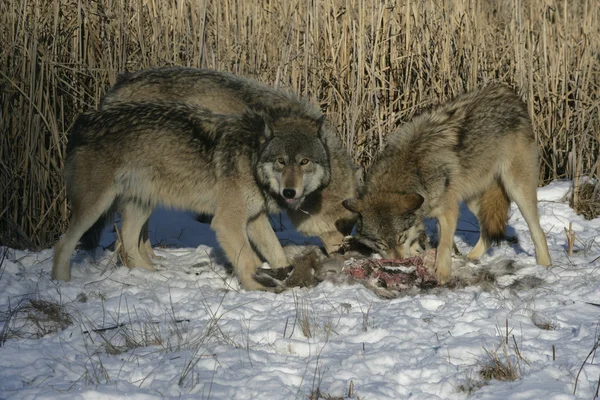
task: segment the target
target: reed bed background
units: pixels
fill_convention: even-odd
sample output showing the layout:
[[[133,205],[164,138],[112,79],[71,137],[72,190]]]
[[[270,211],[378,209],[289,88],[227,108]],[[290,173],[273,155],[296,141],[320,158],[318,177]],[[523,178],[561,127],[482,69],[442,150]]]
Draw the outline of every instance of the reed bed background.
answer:
[[[540,149],[540,183],[563,178],[573,179],[577,188],[582,177],[599,178],[600,92],[600,9],[594,0],[567,1],[535,0],[441,0],[437,1],[385,0],[159,0],[3,0],[0,5],[0,245],[36,249],[50,247],[66,227],[68,212],[61,173],[69,128],[78,113],[95,106],[119,72],[163,65],[179,65],[212,68],[250,76],[274,85],[286,86],[317,101],[339,129],[339,135],[358,163],[367,167],[385,142],[385,135],[420,110],[458,93],[491,82],[505,82],[517,88],[528,103]],[[591,192],[599,195],[599,185]]]

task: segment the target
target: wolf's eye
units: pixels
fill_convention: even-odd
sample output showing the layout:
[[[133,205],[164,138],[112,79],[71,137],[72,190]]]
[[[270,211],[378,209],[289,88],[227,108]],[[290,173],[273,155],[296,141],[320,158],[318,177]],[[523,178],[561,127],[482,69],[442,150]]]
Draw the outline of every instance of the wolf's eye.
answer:
[[[304,158],[300,161],[300,165],[305,165],[309,163],[310,161],[309,159],[305,158]]]
[[[376,240],[376,244],[379,250],[387,251],[388,250],[391,248],[387,242],[385,240],[379,239],[380,240]]]
[[[406,234],[404,233],[400,234],[396,237],[396,243],[399,245],[403,244],[407,239]]]
[[[277,163],[281,165],[285,165],[285,161],[283,157],[279,157],[278,159],[277,157]]]

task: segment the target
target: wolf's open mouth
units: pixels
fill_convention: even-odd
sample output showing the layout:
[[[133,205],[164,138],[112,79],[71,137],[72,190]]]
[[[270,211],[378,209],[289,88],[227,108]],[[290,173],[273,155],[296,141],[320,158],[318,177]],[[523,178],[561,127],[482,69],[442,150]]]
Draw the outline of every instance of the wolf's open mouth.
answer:
[[[303,197],[299,197],[301,198],[289,199],[285,199],[286,204],[291,208],[294,209],[296,209],[301,206],[301,205],[303,201]]]
[[[284,198],[285,203],[290,207],[293,209],[296,209],[301,206],[305,198],[305,196],[300,196],[302,197],[297,197],[292,199],[286,198]]]

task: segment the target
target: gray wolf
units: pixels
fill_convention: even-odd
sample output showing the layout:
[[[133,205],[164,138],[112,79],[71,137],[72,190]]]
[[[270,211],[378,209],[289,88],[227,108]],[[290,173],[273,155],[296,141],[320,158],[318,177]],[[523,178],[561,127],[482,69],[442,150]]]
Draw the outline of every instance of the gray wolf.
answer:
[[[122,245],[127,256],[127,265],[153,270],[153,264],[143,245],[143,225],[158,204],[178,209],[213,215],[211,225],[243,288],[248,290],[264,288],[252,276],[262,262],[260,256],[274,268],[287,266],[288,262],[268,219],[268,214],[278,209],[280,189],[274,182],[285,178],[285,165],[292,165],[305,180],[293,187],[297,197],[318,189],[329,180],[328,156],[319,136],[298,132],[292,139],[280,133],[289,129],[290,119],[297,122],[306,131],[319,130],[319,121],[308,120],[296,121],[294,115],[279,114],[276,119],[272,114],[267,119],[259,113],[249,110],[239,115],[220,115],[193,104],[169,102],[137,103],[133,102],[83,114],[76,120],[69,139],[64,174],[68,197],[72,207],[70,223],[65,235],[56,243],[52,279],[70,280],[69,261],[76,244],[84,233],[92,231],[97,222],[117,211],[122,211]],[[290,141],[301,141],[309,154],[284,152]]]
[[[319,236],[327,253],[334,252],[340,245],[344,237],[350,234],[357,217],[341,205],[342,201],[357,195],[359,186],[359,172],[354,166],[347,151],[343,148],[332,127],[328,124],[320,110],[295,94],[249,79],[228,73],[202,69],[179,67],[168,67],[144,70],[120,75],[116,83],[103,97],[100,108],[107,109],[119,104],[135,101],[162,100],[177,101],[199,105],[214,112],[231,115],[241,114],[248,108],[282,121],[280,133],[275,133],[285,143],[270,173],[270,185],[278,194],[272,193],[282,210],[286,211],[296,229],[305,236]],[[312,154],[310,141],[302,140],[307,134],[320,137],[329,156],[330,175],[307,175],[303,162],[304,156]],[[146,238],[144,239],[146,251],[151,253],[151,249]],[[284,123],[281,113],[288,116]],[[321,121],[320,125],[310,121]]]
[[[419,115],[390,135],[387,144],[370,169],[361,196],[344,201],[344,207],[359,214],[357,225],[357,238],[386,257],[406,257],[412,255],[411,247],[417,240],[423,218],[437,218],[439,239],[435,267],[437,278],[442,282],[447,282],[451,273],[451,253],[461,200],[476,216],[480,226],[480,239],[468,255],[472,259],[481,257],[489,248],[491,241],[504,235],[510,201],[515,201],[527,223],[534,243],[538,265],[551,265],[545,235],[540,226],[537,208],[537,149],[531,122],[526,106],[511,89],[503,85],[495,84],[466,93],[430,111]]]

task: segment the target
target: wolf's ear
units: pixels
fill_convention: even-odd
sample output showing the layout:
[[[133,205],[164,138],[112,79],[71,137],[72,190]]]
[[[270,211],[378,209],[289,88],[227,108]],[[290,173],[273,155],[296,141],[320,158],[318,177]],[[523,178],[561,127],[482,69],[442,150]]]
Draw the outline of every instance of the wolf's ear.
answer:
[[[362,207],[362,203],[359,199],[355,198],[351,198],[353,199],[347,199],[342,202],[343,207],[352,212],[359,214],[361,214],[363,208]]]
[[[411,193],[405,194],[400,195],[400,202],[399,206],[404,213],[408,213],[413,212],[420,208],[424,201],[424,197],[417,193]]]
[[[271,126],[271,120],[267,114],[263,112],[250,109],[246,109],[241,116],[241,122],[245,124],[246,129],[260,135],[259,138],[260,142],[263,143],[271,139],[273,135],[273,131]]]
[[[320,116],[315,122],[317,126],[319,139],[320,138],[323,138],[323,136],[326,130],[326,119],[325,115]]]
[[[363,165],[356,168],[356,169],[354,172],[354,174],[356,182],[363,182],[364,180],[364,174],[365,174]]]
[[[385,200],[381,200],[390,207],[388,212],[392,213],[395,215],[400,216],[412,213],[421,207],[425,199],[420,195],[416,193],[387,192],[380,196]]]
[[[261,126],[262,134],[261,141],[264,142],[268,141],[272,138],[274,133],[272,127],[272,120],[269,116],[269,115],[263,112],[257,111],[259,112],[255,112],[257,116],[261,119],[262,123],[262,128]]]
[[[263,136],[266,140],[270,140],[273,136],[273,131],[271,126],[268,120],[265,119],[263,134]]]

